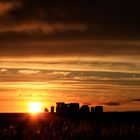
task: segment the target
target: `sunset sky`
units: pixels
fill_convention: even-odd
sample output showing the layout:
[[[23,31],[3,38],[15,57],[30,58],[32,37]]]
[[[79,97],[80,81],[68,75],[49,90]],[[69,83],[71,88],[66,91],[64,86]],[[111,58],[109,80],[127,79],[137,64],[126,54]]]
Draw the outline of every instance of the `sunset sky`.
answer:
[[[29,108],[28,105],[31,102],[38,102],[42,103],[42,109],[45,107],[51,108],[49,107],[59,101],[72,102],[78,102],[81,104],[87,104],[91,106],[99,105],[103,105],[106,111],[140,111],[140,20],[139,16],[140,10],[140,3],[134,0],[125,2],[118,0],[33,0],[0,0],[0,112],[27,112]]]

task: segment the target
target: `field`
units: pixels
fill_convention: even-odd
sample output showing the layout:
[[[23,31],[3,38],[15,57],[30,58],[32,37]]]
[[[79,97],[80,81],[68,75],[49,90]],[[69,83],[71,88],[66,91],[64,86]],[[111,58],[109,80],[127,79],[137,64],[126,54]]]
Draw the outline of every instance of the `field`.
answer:
[[[125,112],[127,113],[112,113],[82,114],[59,114],[53,113],[55,114],[44,113],[36,115],[30,114],[21,113],[19,114],[0,114],[0,140],[140,140],[140,113],[138,112],[129,113],[131,112]]]

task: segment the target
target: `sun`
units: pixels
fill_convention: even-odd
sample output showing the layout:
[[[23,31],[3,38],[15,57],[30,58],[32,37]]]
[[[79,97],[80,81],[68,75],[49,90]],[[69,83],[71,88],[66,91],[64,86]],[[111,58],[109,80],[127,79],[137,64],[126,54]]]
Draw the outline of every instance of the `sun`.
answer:
[[[29,112],[32,113],[38,113],[42,112],[42,103],[38,102],[30,102],[29,105]]]

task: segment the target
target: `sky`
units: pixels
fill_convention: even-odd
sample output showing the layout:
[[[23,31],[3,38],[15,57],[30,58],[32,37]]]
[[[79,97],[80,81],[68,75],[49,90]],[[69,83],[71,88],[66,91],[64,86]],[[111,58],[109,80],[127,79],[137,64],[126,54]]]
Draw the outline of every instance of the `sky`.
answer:
[[[140,25],[139,10],[140,2],[133,0],[128,1],[114,0],[66,0],[0,0],[0,112],[28,112],[28,104],[31,102],[42,102],[42,108],[51,106],[60,101],[68,102],[79,102],[80,105],[87,104],[90,106],[100,105],[104,106],[105,111],[140,111]]]

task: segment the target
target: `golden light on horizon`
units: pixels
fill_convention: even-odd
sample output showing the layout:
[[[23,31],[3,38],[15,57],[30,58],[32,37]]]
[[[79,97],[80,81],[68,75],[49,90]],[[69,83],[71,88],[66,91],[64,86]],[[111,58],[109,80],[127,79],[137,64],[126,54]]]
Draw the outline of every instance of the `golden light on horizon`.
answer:
[[[40,102],[30,102],[29,105],[29,110],[28,108],[29,113],[38,113],[42,112],[42,108],[43,104]]]

